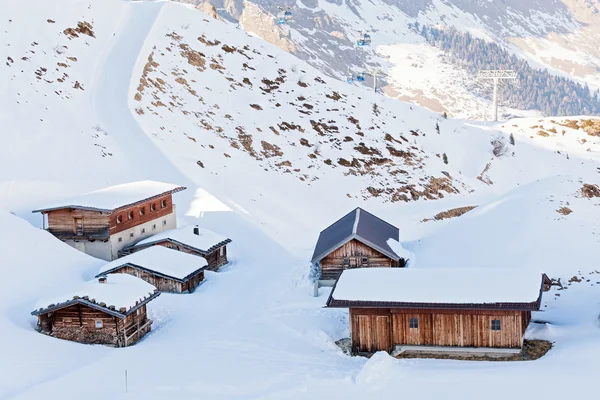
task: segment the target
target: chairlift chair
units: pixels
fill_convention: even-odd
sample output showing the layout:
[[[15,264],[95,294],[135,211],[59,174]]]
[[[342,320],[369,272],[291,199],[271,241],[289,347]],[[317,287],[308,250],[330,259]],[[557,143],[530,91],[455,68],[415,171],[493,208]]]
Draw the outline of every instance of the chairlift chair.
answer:
[[[354,80],[354,76],[351,74],[349,74],[346,79],[346,82],[349,83],[353,83]]]
[[[358,39],[357,40],[357,45],[361,47],[363,46],[370,45],[371,43],[371,39],[370,35],[365,33],[365,34],[360,35]]]
[[[284,12],[284,18],[286,22],[288,22],[292,20],[292,12],[288,10]]]
[[[361,72],[357,73],[357,75],[356,80],[361,82],[365,80],[365,74],[364,72]]]

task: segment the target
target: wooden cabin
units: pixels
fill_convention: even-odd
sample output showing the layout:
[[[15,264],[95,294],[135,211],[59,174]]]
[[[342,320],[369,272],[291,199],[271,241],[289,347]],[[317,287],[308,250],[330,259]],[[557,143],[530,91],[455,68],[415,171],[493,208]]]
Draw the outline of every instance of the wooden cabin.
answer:
[[[540,309],[543,284],[543,274],[533,271],[502,269],[449,269],[406,268],[402,269],[375,268],[343,271],[327,302],[328,308],[349,308],[352,349],[353,354],[372,353],[377,351],[398,352],[406,351],[433,353],[456,352],[476,352],[502,349],[507,352],[519,352],[522,346],[524,334],[531,319],[532,312]]]
[[[102,267],[97,277],[101,277],[110,274],[129,274],[141,279],[156,287],[160,292],[183,293],[191,293],[205,281],[204,271],[208,266],[204,259],[183,252],[179,252],[162,246],[153,246],[113,261]]]
[[[221,266],[228,264],[227,253],[227,246],[232,240],[209,230],[197,227],[185,227],[179,228],[165,231],[143,240],[132,246],[123,250],[122,255],[135,253],[153,246],[162,246],[179,251],[201,257],[205,259],[208,265],[208,270],[217,271]]]
[[[38,329],[43,333],[62,339],[88,344],[102,344],[120,347],[130,346],[138,341],[151,330],[152,321],[147,317],[147,304],[160,294],[153,286],[139,279],[126,275],[110,275],[101,278],[97,281],[88,282],[78,291],[72,294],[63,296],[55,300],[41,302],[37,310],[30,313],[38,317]]]
[[[337,280],[343,270],[357,268],[384,267],[401,267],[405,266],[405,260],[397,254],[389,245],[389,240],[399,241],[399,229],[359,207],[352,211],[321,232],[315,248],[311,262],[318,269],[319,280]]]
[[[44,228],[59,239],[75,248],[92,256],[108,261],[118,258],[119,251],[154,234],[176,227],[176,212],[172,197],[173,194],[185,189],[185,187],[153,181],[143,181],[114,186],[81,195],[74,198],[65,200],[53,205],[32,211],[42,213]]]

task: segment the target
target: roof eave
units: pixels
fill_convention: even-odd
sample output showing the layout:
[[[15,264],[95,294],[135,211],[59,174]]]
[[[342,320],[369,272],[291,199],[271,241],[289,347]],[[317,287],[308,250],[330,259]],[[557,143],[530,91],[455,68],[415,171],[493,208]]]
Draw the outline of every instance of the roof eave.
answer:
[[[153,270],[130,262],[127,262],[120,265],[100,273],[95,276],[97,278],[108,275],[117,271],[122,268],[127,266],[144,271],[162,278],[168,279],[176,281],[180,283],[184,283],[191,277],[206,269],[209,265],[205,265],[200,268],[195,270],[183,278],[179,278],[175,277]]]
[[[150,247],[159,243],[166,241],[190,249],[199,253],[203,255],[208,255],[217,249],[232,242],[232,240],[228,238],[211,246],[207,250],[203,250],[182,242],[169,238],[165,238],[163,239],[159,239],[141,244],[139,243],[123,249],[124,251],[128,251],[132,249],[137,249]]]
[[[368,301],[336,300],[333,296],[334,289],[330,296],[325,307],[330,308],[394,308],[417,309],[424,309],[469,310],[500,310],[523,311],[539,311],[540,307],[540,299],[530,303],[467,303],[463,304],[459,303],[414,303],[392,302]]]

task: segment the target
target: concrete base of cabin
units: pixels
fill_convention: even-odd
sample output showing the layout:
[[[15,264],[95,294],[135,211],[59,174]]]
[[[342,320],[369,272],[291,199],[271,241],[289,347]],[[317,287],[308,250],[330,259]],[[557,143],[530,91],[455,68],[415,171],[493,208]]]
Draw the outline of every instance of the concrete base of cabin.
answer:
[[[437,346],[426,346],[404,345],[397,345],[390,355],[395,357],[404,353],[419,353],[436,354],[452,356],[460,356],[491,357],[506,357],[521,353],[521,348],[496,348],[474,347]]]
[[[314,297],[318,297],[318,292],[320,287],[333,287],[335,284],[336,280],[318,280],[314,282],[313,291],[313,295]]]

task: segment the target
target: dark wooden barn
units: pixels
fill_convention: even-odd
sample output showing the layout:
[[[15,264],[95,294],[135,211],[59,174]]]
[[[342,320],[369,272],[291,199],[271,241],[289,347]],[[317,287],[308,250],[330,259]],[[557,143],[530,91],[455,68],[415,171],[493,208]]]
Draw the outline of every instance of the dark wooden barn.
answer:
[[[401,267],[405,266],[405,260],[397,254],[388,243],[389,239],[399,242],[399,230],[394,226],[360,208],[357,208],[321,232],[315,248],[311,262],[318,270],[319,280],[334,280],[338,278],[343,270],[355,268],[386,267]]]
[[[147,317],[147,304],[160,294],[152,285],[133,277],[126,275],[110,275],[93,282],[88,282],[78,291],[73,294],[61,297],[58,301],[48,302],[41,302],[39,308],[30,314],[38,316],[38,329],[43,333],[62,339],[89,344],[104,344],[119,347],[130,346],[138,341],[151,330],[152,321]]]
[[[187,253],[178,251],[161,246],[152,246],[116,260],[102,267],[97,277],[122,273],[132,275],[145,281],[156,287],[160,292],[185,293],[191,293],[200,285],[204,283],[205,279],[204,272],[207,267],[206,260]]]
[[[232,240],[209,230],[197,227],[186,227],[188,226],[162,232],[139,242],[125,249],[120,253],[123,255],[135,253],[153,246],[161,246],[204,258],[208,265],[208,270],[216,271],[221,267],[228,263],[227,252],[227,246]]]
[[[533,271],[521,271],[486,269],[388,269],[377,268],[366,270],[349,270],[344,272],[334,287],[327,302],[328,308],[349,308],[352,353],[370,353],[378,351],[401,351],[444,352],[470,349],[475,352],[479,348],[521,350],[524,334],[531,319],[531,313],[540,309],[543,281],[543,274]]]

